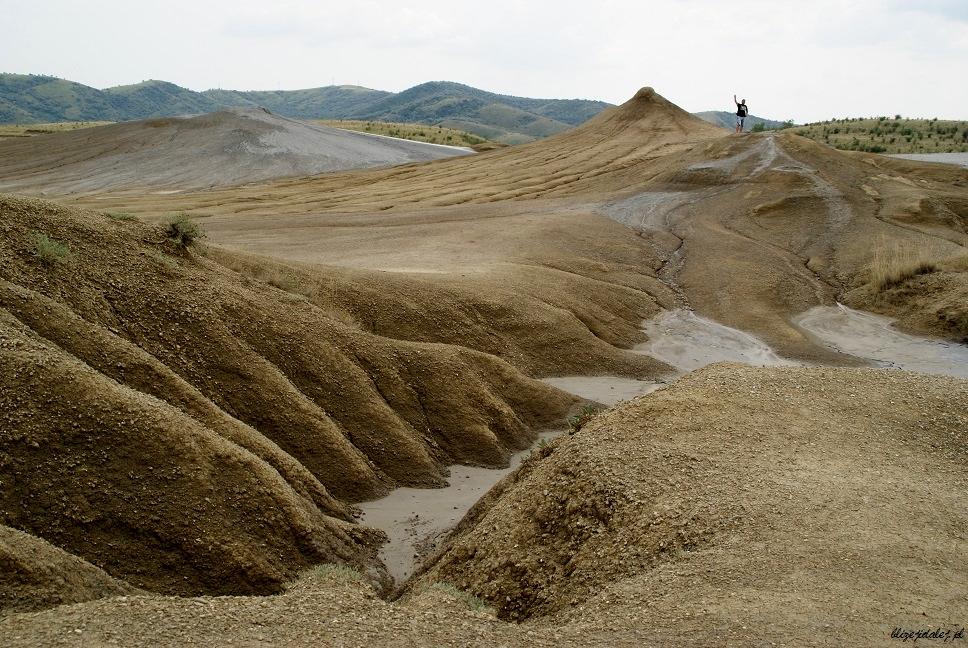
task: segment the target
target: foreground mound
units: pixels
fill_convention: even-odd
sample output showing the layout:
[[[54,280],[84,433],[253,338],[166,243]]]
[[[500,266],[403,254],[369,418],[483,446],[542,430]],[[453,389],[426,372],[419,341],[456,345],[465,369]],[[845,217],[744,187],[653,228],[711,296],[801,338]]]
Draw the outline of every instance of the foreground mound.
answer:
[[[172,190],[206,188],[358,168],[390,166],[468,154],[462,149],[358,133],[284,118],[256,108],[239,108],[193,117],[162,118],[116,124],[76,131],[0,142],[0,190],[49,195],[149,188]]]
[[[42,201],[0,197],[0,412],[0,523],[34,534],[140,588],[173,593],[263,593],[275,591],[299,570],[315,562],[346,562],[368,569],[382,535],[351,523],[347,503],[378,496],[396,485],[442,485],[448,463],[504,466],[512,451],[528,446],[538,429],[562,419],[576,399],[528,377],[494,356],[451,345],[399,341],[361,330],[339,313],[240,274],[178,245],[160,228],[64,208]]]
[[[757,369],[736,365],[715,365],[679,380],[674,386],[609,411],[508,478],[469,514],[453,538],[414,585],[445,579],[492,603],[502,617],[518,620],[551,615],[580,625],[602,615],[629,619],[646,607],[661,639],[738,632],[754,637],[791,641],[789,633],[836,622],[841,630],[872,638],[893,622],[927,613],[921,624],[963,619],[968,610],[960,583],[966,582],[964,525],[968,519],[966,452],[968,448],[968,381],[881,370]]]
[[[764,370],[721,363],[691,374],[663,390],[613,409],[539,452],[489,494],[397,603],[382,602],[362,580],[341,569],[322,569],[307,574],[283,595],[266,598],[179,599],[151,597],[108,599],[26,615],[14,615],[0,623],[0,632],[16,645],[77,645],[120,642],[131,646],[266,642],[289,645],[533,645],[538,646],[831,645],[885,645],[895,627],[920,630],[961,622],[968,614],[962,585],[966,580],[964,525],[968,522],[965,457],[968,446],[968,381],[883,370],[782,368]],[[502,623],[492,613],[524,623]]]
[[[0,615],[12,612],[32,611],[67,604],[93,600],[107,596],[115,596],[140,593],[137,589],[123,582],[113,578],[102,570],[29,534],[0,525]]]

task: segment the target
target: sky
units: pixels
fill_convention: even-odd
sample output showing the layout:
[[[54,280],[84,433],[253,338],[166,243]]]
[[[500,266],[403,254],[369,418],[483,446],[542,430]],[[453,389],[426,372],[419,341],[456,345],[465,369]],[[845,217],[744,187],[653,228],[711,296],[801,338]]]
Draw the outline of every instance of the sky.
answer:
[[[6,26],[0,45],[0,72],[49,74],[99,88],[159,78],[191,89],[284,90],[346,83],[395,92],[429,80],[456,81],[490,91],[528,97],[597,99],[620,104],[646,85],[687,110],[732,110],[733,93],[747,99],[752,114],[801,123],[833,117],[891,115],[968,119],[968,0],[736,1],[689,0],[507,1],[470,2],[429,0],[331,2],[324,0],[190,0],[141,1],[135,0],[0,0]]]

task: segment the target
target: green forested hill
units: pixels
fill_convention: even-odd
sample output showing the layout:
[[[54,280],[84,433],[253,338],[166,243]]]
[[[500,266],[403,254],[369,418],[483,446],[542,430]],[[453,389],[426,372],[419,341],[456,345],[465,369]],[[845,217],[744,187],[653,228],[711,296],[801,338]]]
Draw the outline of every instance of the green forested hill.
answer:
[[[103,91],[116,108],[123,120],[140,119],[173,115],[205,113],[219,110],[223,106],[207,96],[164,81],[149,80],[137,84],[113,87]]]
[[[345,119],[432,124],[470,132],[485,138],[507,143],[517,143],[551,135],[583,122],[610,105],[601,101],[537,99],[499,95],[453,82],[432,82],[419,85],[398,94],[354,86],[335,86],[289,91],[238,91],[217,89],[197,92],[163,81],[152,80],[100,90],[62,79],[33,75],[0,74],[0,123],[29,123],[90,120],[117,121],[182,114],[203,113],[236,106],[262,106],[280,115],[303,119]]]
[[[264,107],[277,114],[300,119],[349,119],[366,112],[366,106],[378,100],[394,94],[392,93],[355,86],[329,86],[320,88],[286,91],[255,91],[209,90],[200,93],[223,106],[255,106]]]
[[[93,120],[118,121],[121,117],[119,112],[111,102],[111,98],[102,91],[69,81],[52,77],[33,75],[0,74],[0,123],[32,123]]]

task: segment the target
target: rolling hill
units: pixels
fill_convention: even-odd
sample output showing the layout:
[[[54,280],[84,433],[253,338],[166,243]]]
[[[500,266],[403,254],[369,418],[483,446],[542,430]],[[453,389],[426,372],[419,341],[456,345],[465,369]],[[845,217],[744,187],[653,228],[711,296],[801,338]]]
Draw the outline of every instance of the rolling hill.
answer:
[[[335,119],[428,124],[465,131],[486,139],[505,144],[518,144],[553,135],[583,123],[612,105],[602,101],[575,99],[538,99],[496,94],[458,83],[443,81],[427,82],[397,93],[347,85],[280,91],[244,91],[213,89],[197,92],[164,81],[152,80],[100,90],[62,79],[33,75],[0,74],[0,123],[30,123],[86,120],[119,121],[211,112],[233,107],[263,107],[279,115],[300,119]],[[733,114],[725,111],[706,111],[693,114],[708,122],[733,129]],[[747,122],[748,130],[762,123],[768,129],[782,127],[784,122],[750,115]]]
[[[213,89],[200,93],[222,106],[253,106],[264,107],[278,114],[300,119],[346,119],[350,115],[365,114],[367,105],[394,94],[392,93],[355,86],[342,85],[290,91],[240,91]]]
[[[233,185],[286,177],[420,162],[467,154],[458,148],[361,133],[281,117],[255,107],[224,110],[192,117],[152,118],[51,134],[44,137],[11,138],[0,142],[0,190],[45,194],[82,193],[133,188],[175,190]]]
[[[364,114],[355,117],[382,121],[432,123],[470,132],[492,140],[511,144],[524,142],[558,133],[583,122],[610,105],[605,103],[580,100],[552,100],[530,99],[494,94],[464,85],[450,82],[429,82],[414,87],[397,94],[384,97],[367,106]]]
[[[606,102],[585,100],[536,99],[499,95],[456,83],[442,81],[425,83],[399,93],[394,93],[353,86],[334,86],[288,91],[239,91],[216,89],[197,92],[164,81],[152,80],[100,90],[62,79],[33,75],[0,74],[0,123],[50,122],[88,120],[119,121],[211,112],[234,107],[264,107],[279,115],[301,119],[349,119],[432,124],[471,132],[484,138],[506,143],[521,143],[560,132],[583,122],[608,106]]]
[[[52,77],[32,75],[0,74],[0,123],[28,123],[78,121],[116,121],[130,117],[122,116],[112,101],[112,97],[105,92],[77,83]]]

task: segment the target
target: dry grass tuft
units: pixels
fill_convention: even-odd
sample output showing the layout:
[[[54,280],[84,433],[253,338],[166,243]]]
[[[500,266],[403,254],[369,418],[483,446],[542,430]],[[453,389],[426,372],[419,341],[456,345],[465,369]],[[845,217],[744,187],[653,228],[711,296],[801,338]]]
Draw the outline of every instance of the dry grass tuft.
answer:
[[[487,614],[495,615],[494,609],[487,604],[484,600],[473,594],[459,588],[448,582],[437,582],[432,585],[432,587],[454,598],[464,604],[470,610]]]
[[[895,243],[892,247],[881,246],[875,249],[870,269],[871,284],[878,293],[901,284],[916,276],[940,271],[939,261],[933,253],[927,250]]]
[[[965,254],[953,257],[948,259],[941,263],[941,269],[952,272],[968,272],[968,254]]]
[[[344,582],[353,581],[363,581],[363,576],[359,571],[349,566],[327,563],[317,565],[308,570],[311,575],[326,578],[332,578],[336,580]]]
[[[122,221],[135,221],[139,219],[133,214],[128,212],[118,211],[113,212],[106,212],[106,215],[113,220]]]

